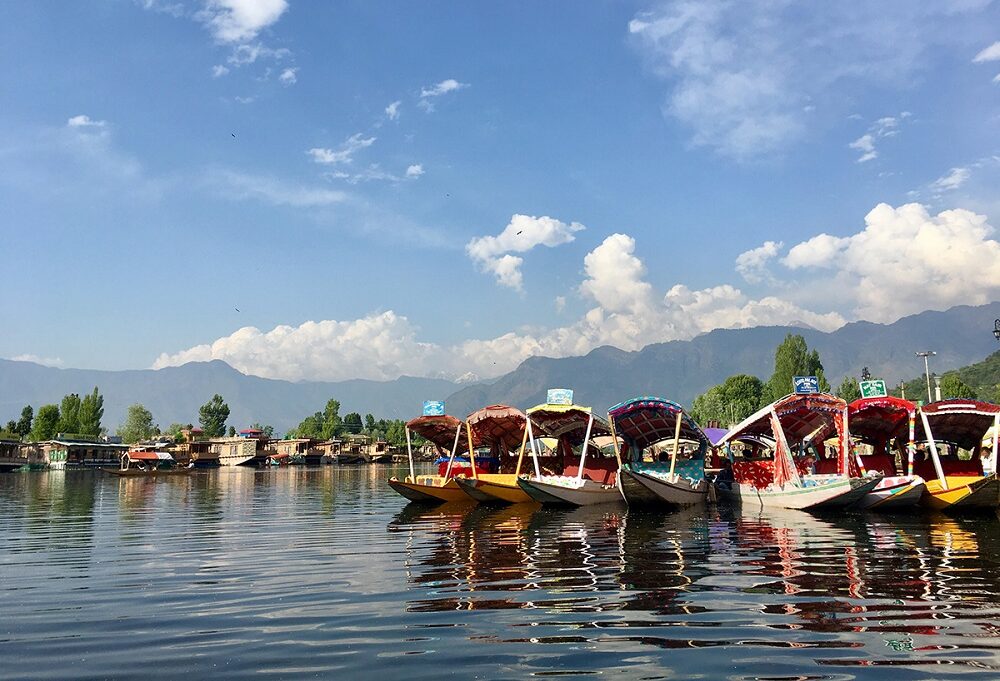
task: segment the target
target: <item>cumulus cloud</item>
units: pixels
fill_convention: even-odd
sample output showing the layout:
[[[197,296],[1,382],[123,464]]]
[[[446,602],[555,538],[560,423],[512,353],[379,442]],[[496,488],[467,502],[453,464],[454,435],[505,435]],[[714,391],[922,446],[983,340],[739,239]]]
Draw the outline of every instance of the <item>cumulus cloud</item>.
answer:
[[[783,246],[783,242],[766,241],[760,246],[742,253],[736,258],[735,265],[736,271],[749,283],[759,283],[763,281],[769,281],[773,278],[768,270],[768,263],[777,256]]]
[[[298,67],[290,67],[284,69],[279,76],[279,81],[286,86],[297,83],[297,77]]]
[[[522,258],[510,255],[510,253],[525,253],[538,246],[553,247],[573,241],[577,232],[586,228],[581,223],[565,223],[547,216],[538,217],[515,214],[502,232],[496,236],[487,236],[472,238],[465,247],[469,257],[486,271],[493,273],[501,285],[521,291],[523,282],[520,266],[523,262]]]
[[[209,29],[216,40],[221,43],[239,43],[253,40],[261,31],[277,22],[288,8],[287,0],[209,0],[204,8],[197,16]]]
[[[922,66],[924,50],[947,41],[957,43],[961,30],[948,31],[967,22],[966,15],[940,3],[917,5],[910,3],[827,3],[812,7],[807,14],[796,10],[793,3],[749,0],[734,3],[727,0],[677,0],[660,3],[655,9],[636,14],[626,28],[649,71],[666,83],[667,91],[663,112],[690,129],[694,145],[709,147],[724,155],[742,159],[779,152],[804,136],[809,128],[825,118],[814,113],[842,106],[844,95],[875,84],[897,87]],[[906,41],[885,41],[886,34],[909,36]]]
[[[327,148],[310,148],[306,153],[310,155],[314,162],[325,165],[342,164],[352,163],[354,154],[358,151],[371,146],[376,141],[376,137],[364,137],[362,133],[356,133],[345,140],[339,148],[335,150]]]
[[[421,89],[418,105],[426,111],[430,112],[434,110],[432,99],[469,87],[469,84],[460,82],[454,79],[447,79],[431,86],[426,86]]]
[[[406,177],[411,178],[417,178],[421,176],[425,173],[422,164],[414,164],[409,166],[408,166],[405,172]]]
[[[400,109],[402,102],[398,100],[389,104],[385,109],[385,113],[386,117],[390,120],[397,120],[400,115]]]
[[[963,209],[947,210],[931,216],[925,206],[914,203],[895,207],[880,203],[865,218],[865,229],[846,238],[822,234],[794,246],[783,261],[790,269],[826,271],[838,295],[852,301],[854,315],[860,318],[878,322],[890,322],[902,316],[928,309],[944,309],[959,304],[984,304],[1000,297],[1000,243],[990,238],[994,231],[985,216]]]
[[[72,128],[102,128],[106,126],[107,122],[103,120],[92,120],[89,116],[80,114],[72,117],[67,120],[67,127]]]

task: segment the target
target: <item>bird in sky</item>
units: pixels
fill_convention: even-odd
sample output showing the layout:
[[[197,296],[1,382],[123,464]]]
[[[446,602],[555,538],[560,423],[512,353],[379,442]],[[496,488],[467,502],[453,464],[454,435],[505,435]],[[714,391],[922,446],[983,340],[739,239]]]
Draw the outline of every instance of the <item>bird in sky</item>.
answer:
[[[231,135],[233,138],[237,138],[236,137],[235,133],[231,133]]]
[[[235,311],[240,312],[239,308],[238,307],[234,307]]]

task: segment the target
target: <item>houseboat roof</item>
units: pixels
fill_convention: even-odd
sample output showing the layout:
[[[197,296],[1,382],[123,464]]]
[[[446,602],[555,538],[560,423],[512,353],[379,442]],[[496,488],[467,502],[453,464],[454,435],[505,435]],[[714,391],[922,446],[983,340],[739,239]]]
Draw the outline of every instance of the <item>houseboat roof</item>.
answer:
[[[643,396],[624,401],[609,409],[609,418],[613,421],[616,434],[633,441],[640,450],[651,445],[675,437],[677,413],[682,416],[681,439],[701,442],[708,444],[709,440],[703,431],[678,403],[663,398],[652,396]]]
[[[58,445],[68,447],[78,447],[95,448],[114,449],[127,450],[130,446],[123,444],[107,443],[66,439],[54,439],[40,443],[46,445]]]

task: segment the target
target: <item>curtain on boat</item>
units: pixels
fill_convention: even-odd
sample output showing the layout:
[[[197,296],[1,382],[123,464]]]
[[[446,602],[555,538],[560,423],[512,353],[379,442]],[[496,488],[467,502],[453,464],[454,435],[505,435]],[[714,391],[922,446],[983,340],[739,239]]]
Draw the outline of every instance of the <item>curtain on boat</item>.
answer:
[[[801,482],[797,471],[779,419],[776,411],[772,409],[770,416],[770,422],[775,441],[774,464],[774,481],[777,486],[783,486],[790,483],[795,486],[800,486]]]

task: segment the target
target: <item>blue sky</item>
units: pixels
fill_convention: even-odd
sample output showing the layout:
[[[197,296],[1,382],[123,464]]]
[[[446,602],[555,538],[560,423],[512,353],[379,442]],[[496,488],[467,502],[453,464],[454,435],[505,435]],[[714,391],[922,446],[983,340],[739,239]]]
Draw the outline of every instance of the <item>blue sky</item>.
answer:
[[[0,228],[5,248],[0,356],[86,368],[145,368],[219,357],[248,373],[293,380],[412,375],[499,375],[533,354],[572,356],[606,343],[629,349],[719,328],[797,322],[828,330],[855,319],[887,322],[913,312],[1000,299],[1000,196],[1000,3],[981,0],[942,2],[921,9],[905,3],[672,2],[521,3],[308,3],[294,0],[108,1],[86,4],[0,3]]]

